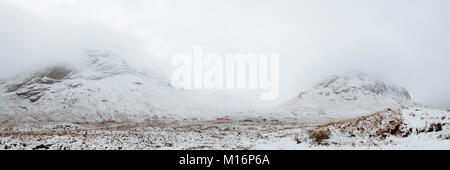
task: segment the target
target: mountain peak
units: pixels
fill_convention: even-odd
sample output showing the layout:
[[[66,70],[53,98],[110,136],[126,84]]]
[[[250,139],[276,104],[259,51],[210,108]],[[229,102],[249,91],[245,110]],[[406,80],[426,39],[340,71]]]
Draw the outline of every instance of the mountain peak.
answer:
[[[119,56],[110,51],[94,50],[88,50],[84,57],[86,62],[72,68],[71,65],[54,66],[34,71],[5,81],[0,84],[0,113],[22,114],[26,119],[30,115],[32,120],[49,120],[82,121],[92,122],[97,121],[120,120],[137,120],[142,121],[149,117],[156,115],[160,116],[162,115],[167,116],[185,111],[185,104],[191,100],[181,98],[179,93],[172,90],[168,80],[159,72],[147,69],[143,72],[138,72],[131,67]]]
[[[381,96],[391,97],[397,100],[411,100],[409,93],[406,89],[386,84],[383,82],[372,77],[365,73],[361,72],[352,72],[348,73],[337,75],[332,76],[325,80],[319,83],[311,89],[305,92],[303,92],[298,96],[301,97],[307,94],[316,94],[329,96],[332,95],[337,95],[342,97],[348,100],[356,100],[358,95]]]
[[[111,51],[107,50],[90,49],[86,51],[87,57],[87,61],[84,63],[86,67],[80,69],[80,71],[70,77],[72,78],[95,79],[102,79],[113,76],[128,73],[136,73],[136,71],[132,68],[129,65],[123,58]]]
[[[387,108],[395,108],[412,107],[417,105],[411,98],[407,90],[403,88],[387,84],[368,75],[362,72],[351,72],[332,76],[317,84],[311,88],[305,91],[300,93],[298,97],[281,106],[281,110],[287,110],[295,115],[297,114],[306,115],[310,114],[315,115],[323,115],[333,117],[348,117],[359,116],[363,114],[369,113]]]
[[[363,72],[349,72],[345,73],[331,76],[316,85],[317,87],[321,87],[328,88],[329,86],[341,84],[343,85],[356,86],[373,83],[373,82],[378,80],[376,80],[367,74]]]
[[[91,49],[87,51],[88,57],[88,63],[90,68],[95,71],[103,73],[109,75],[115,75],[125,73],[134,72],[134,71],[121,57],[110,51],[106,50],[101,50]]]

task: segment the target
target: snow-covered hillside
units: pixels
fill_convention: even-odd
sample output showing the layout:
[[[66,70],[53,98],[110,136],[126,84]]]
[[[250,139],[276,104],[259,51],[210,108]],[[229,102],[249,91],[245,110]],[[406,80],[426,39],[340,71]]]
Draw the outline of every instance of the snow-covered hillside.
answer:
[[[396,109],[396,110],[387,108],[381,111],[360,117],[343,121],[333,122],[301,129],[297,133],[289,138],[275,138],[271,141],[255,145],[254,149],[410,149],[414,150],[419,149],[441,149],[446,150],[450,149],[450,111],[422,108]]]
[[[215,96],[210,100],[193,95],[194,92],[180,91],[172,88],[168,76],[157,70],[150,70],[138,71],[129,66],[121,57],[109,51],[89,50],[87,54],[87,58],[84,66],[60,65],[49,67],[45,69],[21,75],[8,80],[3,80],[0,84],[0,119],[5,120],[24,120],[84,122],[127,121],[142,121],[155,118],[173,118],[178,119],[208,117],[213,119],[225,116],[256,116],[300,119],[306,122],[322,122],[359,116],[389,107],[394,108],[417,106],[411,98],[405,89],[394,87],[372,79],[363,73],[356,73],[334,76],[306,91],[301,93],[298,98],[292,100],[283,106],[270,111],[244,111],[230,105],[229,99]],[[214,105],[207,102],[216,103]]]
[[[147,118],[172,117],[182,118],[200,112],[199,110],[207,111],[207,108],[201,107],[190,99],[186,97],[179,91],[173,90],[167,76],[158,71],[152,70],[137,71],[129,66],[122,58],[109,51],[89,50],[85,66],[77,67],[66,65],[54,66],[32,73],[22,74],[14,78],[4,81],[0,86],[0,115],[2,120],[37,120],[42,121],[49,120],[58,121],[81,122],[124,121],[129,120],[142,121]]]
[[[324,81],[319,83],[308,90],[300,93],[298,97],[290,101],[278,108],[281,111],[285,111],[294,115],[302,116],[306,115],[319,116],[344,119],[363,115],[387,108],[402,108],[418,106],[411,98],[407,90],[401,88],[386,84],[360,72],[353,72],[340,75],[333,76]]]
[[[280,118],[298,119],[308,123],[320,123],[357,117],[388,108],[396,109],[417,106],[405,89],[396,87],[371,78],[363,73],[350,73],[331,77],[302,93],[296,98],[281,106],[272,110],[245,111],[231,105],[229,99],[214,95],[207,99],[192,94],[196,92],[175,90],[170,84],[169,76],[157,70],[150,70],[138,71],[131,67],[119,56],[109,51],[88,50],[86,58],[85,66],[60,65],[49,67],[45,69],[22,75],[0,82],[0,119],[5,120],[11,120],[85,122],[100,122],[143,121],[156,118],[171,118],[180,120],[187,118],[208,118],[213,119],[226,116]]]
[[[15,150],[20,149],[32,150],[37,149],[49,149],[53,150],[70,149],[110,149],[114,150],[129,149],[186,149],[190,150],[201,149],[446,149],[450,149],[450,111],[421,108],[411,108],[398,110],[388,109],[358,118],[342,121],[310,126],[298,121],[262,118],[242,119],[233,119],[224,117],[213,120],[195,120],[191,119],[182,121],[166,120],[154,120],[138,123],[132,123],[128,122],[118,123],[107,122],[103,123],[80,123],[50,122],[41,121],[37,122],[4,122],[0,124],[0,150],[7,149]]]

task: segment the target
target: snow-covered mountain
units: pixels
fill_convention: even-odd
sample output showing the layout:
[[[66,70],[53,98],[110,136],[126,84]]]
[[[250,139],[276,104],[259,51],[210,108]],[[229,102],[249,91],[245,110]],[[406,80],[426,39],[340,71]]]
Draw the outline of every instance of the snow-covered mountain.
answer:
[[[122,58],[109,51],[89,50],[86,63],[84,67],[54,66],[31,73],[23,74],[11,79],[3,81],[0,85],[0,115],[3,120],[19,119],[24,120],[44,120],[92,122],[105,121],[121,121],[133,119],[142,120],[146,118],[167,117],[175,114],[178,118],[203,109],[190,109],[195,105],[178,91],[173,90],[169,81],[168,76],[158,71],[149,70],[137,71],[129,66]]]
[[[283,111],[287,111],[295,115],[302,115],[306,114],[319,115],[342,118],[354,117],[359,116],[388,108],[397,108],[418,106],[411,98],[408,91],[406,89],[386,84],[367,75],[367,74],[359,72],[352,72],[339,75],[332,76],[309,89],[299,94],[297,98],[293,99],[280,107],[279,109]]]
[[[373,79],[362,73],[354,73],[334,76],[318,84],[274,111],[255,111],[231,110],[237,107],[229,106],[228,99],[215,96],[204,98],[196,96],[194,92],[181,91],[173,89],[170,84],[169,76],[155,70],[138,71],[129,66],[121,57],[109,51],[89,50],[87,54],[85,66],[58,65],[30,73],[22,74],[16,77],[0,82],[0,120],[30,120],[53,121],[88,122],[117,121],[141,121],[158,118],[173,118],[180,119],[189,118],[231,116],[235,115],[244,116],[267,116],[279,118],[284,117],[304,118],[305,114],[310,119],[320,119],[320,116],[339,118],[355,117],[381,110],[388,107],[393,108],[408,107],[416,105],[405,89],[392,86]],[[221,103],[219,108],[217,103]]]
[[[412,100],[407,90],[384,83],[362,73],[350,73],[333,76],[303,92],[296,98],[273,110],[254,111],[234,110],[225,110],[221,108],[230,108],[228,100],[222,100],[217,94],[204,99],[191,91],[183,91],[172,89],[167,75],[155,70],[137,71],[112,52],[95,50],[88,50],[85,66],[57,65],[29,73],[25,73],[11,79],[0,81],[0,148],[5,149],[164,149],[196,149],[200,148],[223,149],[387,149],[446,149],[449,145],[449,111],[422,108]],[[212,99],[211,103],[219,103],[222,107],[210,106],[208,99]]]

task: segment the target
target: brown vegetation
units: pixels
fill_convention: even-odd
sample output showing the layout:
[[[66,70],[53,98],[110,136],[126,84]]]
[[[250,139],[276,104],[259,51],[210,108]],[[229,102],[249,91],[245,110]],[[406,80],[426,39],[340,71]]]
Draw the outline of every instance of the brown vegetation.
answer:
[[[309,138],[315,143],[321,143],[322,141],[330,138],[330,134],[331,134],[328,130],[318,129],[311,129],[307,131]]]
[[[371,138],[378,138],[383,139],[390,135],[399,136],[401,135],[406,136],[410,134],[406,133],[403,133],[402,128],[403,124],[403,120],[400,112],[388,108],[383,111],[364,116],[358,118],[341,121],[333,122],[317,126],[308,131],[308,134],[314,142],[320,141],[326,139],[330,136],[330,131],[335,130],[349,137],[361,136],[365,136]]]

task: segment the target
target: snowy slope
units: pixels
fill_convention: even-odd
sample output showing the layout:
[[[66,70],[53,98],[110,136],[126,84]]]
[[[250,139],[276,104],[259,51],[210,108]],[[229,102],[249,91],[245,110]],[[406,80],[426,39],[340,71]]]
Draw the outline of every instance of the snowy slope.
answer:
[[[333,76],[309,89],[309,90],[300,93],[298,97],[290,101],[278,108],[281,111],[286,111],[294,115],[305,115],[322,116],[336,118],[348,118],[360,116],[388,108],[412,107],[417,105],[411,98],[407,90],[401,88],[386,84],[380,81],[376,80],[361,72],[354,72]]]
[[[23,149],[27,150],[42,149],[58,150],[67,149],[111,150],[132,149],[186,149],[190,150],[205,149],[337,149],[450,149],[450,112],[441,110],[421,108],[411,108],[399,110],[386,109],[376,113],[353,119],[320,125],[310,126],[294,121],[261,118],[245,119],[238,119],[220,118],[213,120],[185,120],[181,121],[165,120],[155,120],[138,123],[131,122],[115,123],[94,123],[84,124],[60,122],[6,122],[0,124],[0,150],[14,150]],[[314,135],[323,130],[326,136]]]
[[[258,116],[278,118],[293,118],[315,123],[355,117],[371,113],[387,108],[396,108],[417,106],[404,88],[398,88],[373,79],[362,73],[354,73],[334,76],[301,93],[298,98],[292,100],[281,107],[268,111],[245,111],[233,106],[226,97],[222,98],[217,95],[202,95],[206,98],[199,97],[195,92],[174,90],[169,83],[169,76],[155,70],[138,71],[132,68],[120,57],[110,51],[90,50],[87,53],[87,60],[84,66],[75,66],[65,65],[55,66],[31,73],[23,74],[11,79],[0,82],[0,120],[47,120],[77,122],[128,121],[126,120],[141,121],[158,118],[174,118],[178,119],[193,118],[213,118],[228,116]]]
[[[257,144],[253,149],[410,149],[414,150],[419,149],[442,149],[446,150],[450,149],[450,111],[422,108],[409,108],[396,110],[388,109],[364,116],[353,119],[325,124],[306,128],[301,130],[294,136],[278,139],[265,143]]]
[[[108,51],[89,50],[85,66],[74,66],[62,65],[50,67],[35,72],[23,74],[11,79],[0,81],[0,149],[169,149],[450,149],[450,112],[418,107],[405,89],[386,84],[361,73],[353,73],[334,76],[318,84],[282,106],[273,110],[247,112],[220,109],[207,103],[219,103],[224,108],[231,108],[226,101],[214,96],[210,102],[192,92],[174,90],[169,83],[168,76],[154,70],[138,71],[132,68],[118,56]],[[318,130],[326,132],[326,138],[317,141],[310,133]]]
[[[89,50],[87,54],[87,61],[84,67],[55,66],[36,72],[21,75],[17,77],[3,82],[0,86],[0,115],[3,120],[13,119],[28,120],[48,120],[81,122],[117,121],[136,120],[141,121],[147,118],[175,117],[179,118],[197,116],[192,114],[198,113],[198,110],[209,110],[200,106],[184,96],[180,91],[173,90],[166,75],[157,71],[147,70],[139,72],[132,68],[118,56],[109,51]]]

